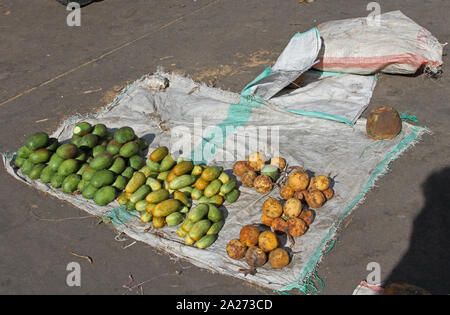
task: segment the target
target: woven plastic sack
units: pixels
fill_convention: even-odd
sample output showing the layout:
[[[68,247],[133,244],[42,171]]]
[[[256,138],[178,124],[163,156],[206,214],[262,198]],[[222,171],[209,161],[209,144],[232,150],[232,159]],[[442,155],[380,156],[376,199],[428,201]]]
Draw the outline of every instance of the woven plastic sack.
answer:
[[[353,125],[367,107],[377,82],[376,76],[365,76],[308,70],[318,62],[318,57],[322,43],[318,29],[314,28],[306,32],[295,34],[291,39],[273,66],[265,69],[262,73],[246,86],[242,92],[243,97],[251,97],[260,102],[269,102],[280,109],[296,114],[337,121]],[[285,88],[301,76],[305,78],[303,83],[295,89]]]
[[[320,62],[313,67],[319,70],[345,73],[364,74],[373,74],[379,72],[398,74],[415,74],[422,66],[432,73],[437,73],[442,62],[443,45],[427,30],[406,16],[400,11],[394,11],[379,15],[379,24],[374,21],[369,24],[367,18],[348,19],[328,22],[319,25],[318,29],[322,38],[324,48],[320,55]]]

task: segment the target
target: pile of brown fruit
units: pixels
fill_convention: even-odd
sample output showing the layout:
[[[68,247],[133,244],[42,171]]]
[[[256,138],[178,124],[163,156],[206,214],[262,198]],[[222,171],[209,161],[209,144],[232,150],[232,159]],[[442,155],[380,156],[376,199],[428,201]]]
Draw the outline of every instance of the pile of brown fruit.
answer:
[[[262,210],[261,223],[270,227],[274,231],[285,233],[293,237],[299,237],[305,233],[315,218],[315,212],[307,207],[317,209],[323,206],[327,200],[333,199],[334,193],[330,185],[330,180],[327,176],[321,175],[311,178],[305,170],[299,167],[294,167],[294,171],[290,173],[285,184],[281,186],[280,193],[281,198],[285,200],[284,204],[279,200],[275,198],[269,198],[263,203]]]
[[[268,260],[272,268],[277,269],[281,269],[288,265],[290,261],[290,257],[288,253],[285,249],[280,247],[280,242],[276,233],[268,230],[261,232],[259,228],[253,225],[246,225],[240,230],[239,238],[233,239],[227,244],[226,249],[228,256],[233,259],[238,260],[244,258],[249,266],[253,268],[262,267]]]
[[[304,234],[314,219],[314,213],[312,210],[302,209],[302,204],[300,200],[293,198],[288,199],[283,205],[277,198],[268,198],[264,203],[262,209],[263,213],[261,217],[261,223],[272,228],[271,229],[277,232],[286,233],[293,237],[298,237]]]
[[[286,183],[280,188],[280,195],[283,199],[287,200],[294,198],[304,202],[311,208],[316,209],[321,208],[325,203],[327,201],[333,198],[334,192],[330,185],[330,177],[323,175],[312,177],[303,169],[299,167],[293,167],[294,171],[290,173]]]
[[[253,187],[258,192],[262,194],[266,194],[270,192],[279,178],[281,173],[286,169],[286,160],[280,157],[273,157],[268,164],[265,157],[261,152],[256,152],[249,155],[246,161],[238,161],[234,164],[233,171],[235,175],[239,177],[243,185],[247,187]]]

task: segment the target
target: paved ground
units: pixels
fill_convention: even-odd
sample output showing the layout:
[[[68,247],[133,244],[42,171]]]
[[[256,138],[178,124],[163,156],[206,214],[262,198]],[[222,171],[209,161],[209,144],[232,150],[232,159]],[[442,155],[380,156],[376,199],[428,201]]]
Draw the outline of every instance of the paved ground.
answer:
[[[237,92],[267,66],[273,63],[294,32],[307,30],[321,22],[367,15],[366,1],[353,0],[317,1],[311,4],[300,4],[295,0],[281,2],[268,0],[198,0],[134,1],[106,0],[92,4],[82,9],[81,27],[70,28],[66,24],[67,10],[55,1],[0,0],[0,135],[0,152],[16,149],[28,135],[39,130],[53,131],[61,120],[73,114],[91,112],[106,104],[111,92],[160,66],[189,75],[198,80],[216,82],[216,86]],[[426,125],[433,133],[393,164],[391,172],[380,180],[361,206],[342,225],[337,243],[318,268],[318,274],[326,284],[322,294],[350,294],[358,283],[370,272],[365,269],[369,262],[379,262],[383,281],[409,282],[423,287],[433,293],[450,293],[449,214],[449,115],[448,98],[450,94],[447,60],[444,56],[444,76],[439,82],[419,77],[382,75],[369,108],[387,105],[415,114],[422,125]],[[137,282],[163,276],[144,286],[146,294],[258,294],[272,292],[251,286],[232,278],[211,274],[183,262],[173,262],[168,256],[140,243],[123,250],[131,241],[117,242],[111,229],[92,218],[84,218],[85,213],[65,203],[47,196],[14,180],[1,169],[0,198],[3,213],[0,217],[0,293],[115,294],[121,293],[131,273]],[[400,6],[399,1],[379,1],[383,12],[399,9],[432,32],[442,42],[447,42],[450,36],[448,25],[449,2],[442,0],[412,0]],[[82,285],[79,289],[66,286],[66,265],[72,260],[82,265]],[[72,256],[69,252],[90,256],[95,260],[91,266],[86,259]],[[69,217],[79,217],[71,220],[56,220]]]

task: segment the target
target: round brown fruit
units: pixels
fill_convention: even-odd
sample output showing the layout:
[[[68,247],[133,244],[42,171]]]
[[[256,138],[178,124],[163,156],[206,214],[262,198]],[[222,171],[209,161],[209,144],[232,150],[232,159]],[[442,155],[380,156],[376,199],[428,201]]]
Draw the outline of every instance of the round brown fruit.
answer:
[[[303,191],[299,191],[295,192],[293,197],[301,201],[305,200],[306,198],[307,191],[305,190],[301,190]]]
[[[286,216],[290,218],[294,218],[299,216],[302,210],[302,205],[300,200],[294,198],[290,198],[285,203],[283,211]]]
[[[293,237],[297,237],[302,235],[306,232],[307,228],[307,226],[305,222],[301,219],[297,218],[292,218],[287,221],[288,227],[288,233]]]
[[[273,183],[270,177],[265,175],[259,175],[254,181],[253,185],[256,191],[262,194],[266,194],[270,192],[271,191],[273,187]]]
[[[329,187],[329,188],[325,190],[322,192],[324,195],[327,201],[333,198],[334,197],[334,193],[333,189]]]
[[[249,168],[254,171],[257,172],[261,171],[261,170],[264,165],[266,160],[264,155],[263,154],[259,152],[255,152],[255,153],[250,154],[247,159]]]
[[[366,131],[368,136],[374,140],[389,139],[395,138],[400,132],[402,128],[402,122],[398,112],[391,107],[381,107],[374,110],[370,113],[366,123]]]
[[[251,170],[246,170],[241,177],[241,181],[243,185],[249,187],[253,187],[254,183],[255,180],[257,176],[256,172],[255,172]]]
[[[278,239],[275,233],[271,231],[263,231],[259,236],[258,245],[263,251],[268,252],[269,252],[278,247],[279,244]]]
[[[287,185],[285,185],[281,187],[280,191],[280,195],[284,200],[288,200],[288,199],[293,197],[295,193],[296,192],[292,189],[293,188]]]
[[[281,216],[283,212],[283,208],[279,200],[278,200],[274,198],[268,198],[264,203],[262,207],[263,212],[267,217],[272,218],[276,218]]]
[[[270,164],[275,166],[282,170],[285,168],[286,164],[286,160],[284,158],[278,157],[274,157],[270,160]]]
[[[265,252],[260,248],[256,246],[251,246],[253,247],[249,247],[245,255],[245,259],[248,265],[252,267],[260,267],[264,265],[267,261],[267,256]]]
[[[312,177],[310,186],[312,189],[316,189],[322,191],[323,191],[329,188],[330,182],[329,178],[328,177],[323,175],[320,175],[316,177]]]
[[[277,269],[281,269],[288,265],[290,261],[290,258],[288,252],[282,248],[277,248],[275,249],[269,253],[269,262],[272,268]]]
[[[261,220],[261,223],[269,227],[271,226],[274,218],[269,217],[264,213],[263,213],[260,220]]]
[[[273,231],[285,233],[288,231],[288,225],[286,221],[283,218],[279,217],[280,218],[275,218],[272,223],[271,227]]]
[[[234,164],[233,169],[233,173],[237,176],[241,177],[245,172],[245,171],[250,170],[249,166],[247,161],[238,161]]]
[[[244,257],[247,250],[247,247],[238,239],[233,239],[227,244],[226,249],[227,253],[229,257],[233,259],[238,260]]]
[[[304,190],[308,187],[310,179],[309,180],[309,175],[305,172],[299,172],[295,171],[290,174],[288,180],[288,185],[294,189],[294,191],[300,191]]]
[[[309,192],[308,192],[306,196],[306,201],[309,207],[314,208],[318,208],[322,207],[326,200],[326,199],[322,192],[318,190],[313,190]]]
[[[311,225],[314,220],[315,216],[314,211],[310,210],[303,210],[300,215],[299,218],[303,220],[308,226]]]
[[[256,226],[252,225],[246,225],[241,229],[240,234],[240,240],[243,245],[248,246],[253,246],[257,244],[258,242],[259,234],[260,234],[259,230]]]

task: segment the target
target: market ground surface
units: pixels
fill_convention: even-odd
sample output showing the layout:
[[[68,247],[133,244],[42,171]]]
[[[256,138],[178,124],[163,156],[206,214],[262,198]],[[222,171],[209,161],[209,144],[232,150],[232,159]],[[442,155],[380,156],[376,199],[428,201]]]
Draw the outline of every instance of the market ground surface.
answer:
[[[63,119],[75,114],[92,112],[107,104],[121,87],[160,66],[237,93],[267,66],[272,64],[295,32],[307,30],[322,22],[337,19],[366,16],[366,1],[354,0],[316,1],[311,4],[299,4],[297,0],[285,1],[258,0],[136,1],[106,0],[82,8],[81,27],[67,27],[66,20],[68,11],[55,1],[1,0],[0,5],[0,118],[0,152],[16,149],[30,133],[43,130],[52,133]],[[424,288],[433,293],[450,293],[450,274],[447,269],[450,262],[449,197],[450,160],[449,141],[450,136],[448,99],[450,94],[447,58],[445,55],[442,79],[429,80],[422,76],[403,76],[381,75],[369,108],[387,105],[417,116],[420,125],[426,126],[433,132],[393,164],[390,173],[380,179],[375,188],[368,193],[363,204],[343,222],[334,247],[324,258],[316,272],[325,284],[322,294],[351,294],[356,285],[370,273],[366,268],[369,262],[377,262],[381,267],[382,281],[408,282]],[[84,294],[122,294],[131,274],[136,283],[153,279],[142,286],[145,294],[264,294],[273,292],[248,285],[243,281],[201,270],[183,261],[177,261],[141,243],[132,244],[133,240],[117,241],[111,228],[68,204],[48,196],[15,180],[2,167],[0,189],[2,212],[0,219],[0,293],[17,294],[29,293]],[[404,4],[400,1],[380,1],[382,12],[398,9],[429,30],[443,43],[449,41],[448,15],[450,2],[442,0],[411,0]],[[81,263],[82,287],[66,286],[67,264],[73,261]],[[92,263],[80,256],[91,256]]]

